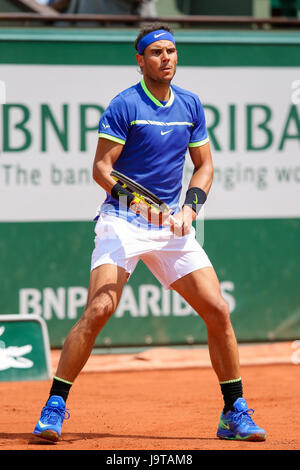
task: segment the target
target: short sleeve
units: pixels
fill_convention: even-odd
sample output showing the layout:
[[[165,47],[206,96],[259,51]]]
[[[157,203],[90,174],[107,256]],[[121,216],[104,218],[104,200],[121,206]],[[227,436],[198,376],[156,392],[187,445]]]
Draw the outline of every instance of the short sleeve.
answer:
[[[209,141],[208,133],[206,127],[206,123],[204,111],[202,104],[197,96],[196,103],[196,113],[193,124],[194,124],[189,144],[189,147],[196,147],[201,146],[205,144]]]
[[[124,145],[126,141],[130,126],[130,124],[128,116],[128,112],[125,100],[118,96],[111,101],[109,105],[105,111],[102,115],[99,124],[99,138],[104,138],[120,143]]]

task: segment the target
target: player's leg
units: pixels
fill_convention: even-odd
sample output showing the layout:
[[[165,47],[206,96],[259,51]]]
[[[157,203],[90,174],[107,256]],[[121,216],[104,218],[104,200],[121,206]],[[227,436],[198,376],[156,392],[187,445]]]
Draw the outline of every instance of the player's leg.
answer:
[[[239,357],[237,343],[233,329],[231,324],[228,305],[222,297],[219,282],[216,274],[212,266],[194,271],[176,281],[170,286],[182,296],[203,319],[206,325],[209,350],[212,365],[217,375],[220,382],[224,382],[228,380],[236,379],[240,378]]]
[[[242,396],[242,384],[240,373],[238,347],[234,331],[230,320],[229,309],[221,294],[219,282],[215,272],[211,266],[191,272],[176,281],[170,286],[184,298],[203,319],[206,325],[210,357],[214,369],[218,377],[224,398],[224,408],[221,414],[217,433],[218,437],[226,439],[255,440],[266,440],[266,434],[264,430],[256,425],[250,415],[254,412],[248,409],[246,401]]]
[[[71,330],[64,343],[61,355],[55,376],[72,383],[76,378],[88,359],[93,348],[96,338],[116,309],[127,277],[125,270],[117,265],[106,264],[98,267],[91,272],[88,294],[87,304],[83,315]]]
[[[35,429],[34,434],[47,440],[57,441],[60,437],[63,420],[69,417],[65,407],[65,403],[71,386],[88,359],[93,348],[96,338],[115,310],[120,299],[123,287],[127,280],[127,272],[121,267],[110,264],[103,264],[91,271],[87,303],[83,316],[79,320],[73,327],[65,340],[58,366],[52,385],[50,392],[50,396],[45,407],[43,408],[41,416]]]

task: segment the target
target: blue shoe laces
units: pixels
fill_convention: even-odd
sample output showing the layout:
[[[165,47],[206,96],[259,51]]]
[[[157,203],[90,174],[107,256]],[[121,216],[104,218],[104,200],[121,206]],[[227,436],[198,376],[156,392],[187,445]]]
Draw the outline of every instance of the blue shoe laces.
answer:
[[[242,421],[246,424],[252,425],[256,425],[251,417],[254,413],[254,409],[248,409],[237,412],[233,412],[232,419],[233,421],[237,423],[237,422]]]
[[[66,420],[70,418],[70,414],[68,410],[67,409],[63,409],[56,407],[51,406],[47,406],[43,408],[42,413],[42,419],[46,420],[47,424],[56,424],[59,417],[61,421]]]

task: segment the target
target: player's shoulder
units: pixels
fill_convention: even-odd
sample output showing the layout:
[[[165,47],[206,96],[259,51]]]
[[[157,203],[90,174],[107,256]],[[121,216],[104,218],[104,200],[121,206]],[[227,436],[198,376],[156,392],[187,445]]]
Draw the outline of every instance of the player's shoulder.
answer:
[[[114,106],[116,106],[121,105],[119,106],[129,105],[136,102],[136,99],[138,95],[137,86],[136,84],[125,89],[120,92],[111,100],[110,104]]]
[[[181,98],[183,101],[188,102],[192,104],[198,105],[201,104],[201,101],[198,95],[195,93],[191,91],[178,86],[172,84],[171,86],[174,92],[174,94]]]

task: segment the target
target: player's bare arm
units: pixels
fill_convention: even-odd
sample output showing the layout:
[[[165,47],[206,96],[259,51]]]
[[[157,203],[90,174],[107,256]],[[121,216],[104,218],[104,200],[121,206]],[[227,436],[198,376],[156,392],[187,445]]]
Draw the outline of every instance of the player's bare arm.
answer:
[[[213,165],[209,142],[204,145],[197,147],[190,147],[189,150],[190,154],[194,167],[193,175],[190,181],[189,188],[194,187],[198,187],[205,191],[206,195],[208,195],[212,184],[213,178]]]
[[[116,182],[111,176],[111,172],[115,163],[119,157],[123,149],[123,145],[107,139],[99,138],[93,164],[93,178],[104,190],[110,194],[112,189]]]
[[[201,146],[189,148],[190,156],[194,166],[193,174],[188,188],[201,188],[207,196],[211,187],[213,179],[213,165],[209,142]],[[171,230],[178,235],[185,235],[190,232],[193,220],[195,220],[197,214],[190,205],[184,205],[179,213],[174,216],[183,222],[182,228],[180,230],[171,223]]]
[[[105,138],[100,138],[98,142],[93,165],[93,178],[107,193],[112,194],[112,190],[116,186],[116,182],[111,175],[114,163],[118,160],[123,148],[123,144],[120,144]],[[153,224],[158,225],[165,222],[168,218],[168,212],[161,217],[146,204],[141,200],[135,198],[130,205],[129,209],[138,214]]]

